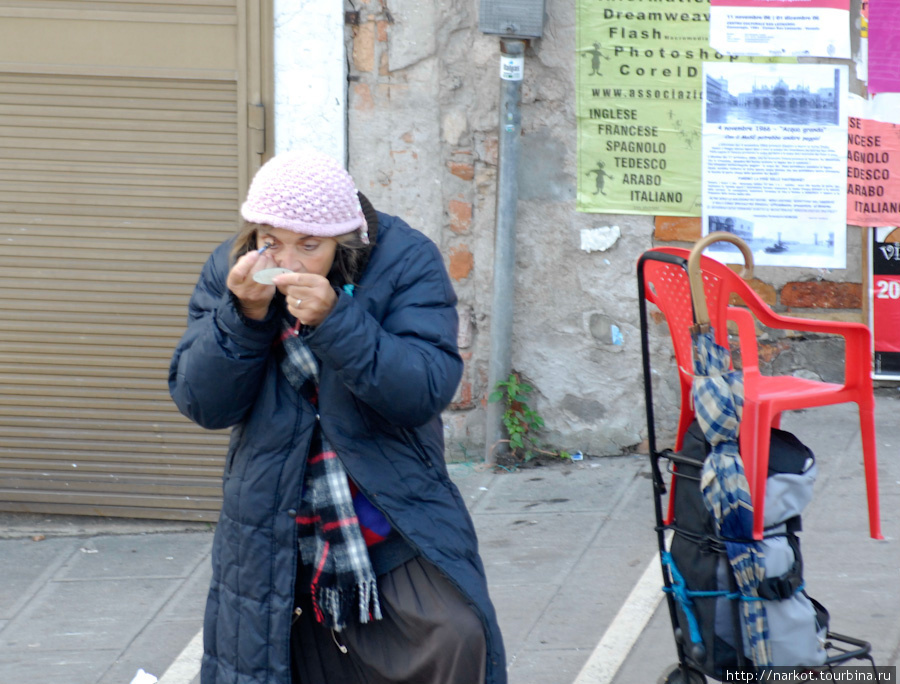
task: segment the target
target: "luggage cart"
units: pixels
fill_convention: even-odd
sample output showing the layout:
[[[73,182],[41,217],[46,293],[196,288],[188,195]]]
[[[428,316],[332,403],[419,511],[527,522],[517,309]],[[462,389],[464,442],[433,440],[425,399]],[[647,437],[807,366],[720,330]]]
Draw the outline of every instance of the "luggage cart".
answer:
[[[645,266],[649,260],[664,262],[689,283],[688,258],[660,251],[648,251],[641,256],[637,266],[644,389],[657,537],[661,560],[665,595],[676,645],[678,660],[659,677],[658,684],[704,684],[708,678],[723,681],[723,671],[741,672],[761,678],[761,673],[744,655],[744,633],[740,623],[738,592],[732,572],[727,573],[727,588],[691,587],[690,582],[670,561],[670,547],[667,543],[667,532],[672,535],[673,543],[695,545],[700,556],[713,563],[724,557],[726,539],[717,535],[711,516],[702,524],[684,524],[689,517],[681,512],[704,505],[699,490],[699,476],[703,461],[672,449],[659,450],[656,441],[649,340]],[[824,663],[797,670],[830,670],[851,660],[863,660],[875,667],[869,642],[829,631],[825,638],[826,659]],[[710,610],[696,610],[702,603],[721,599],[728,599],[732,633],[736,642],[732,654],[713,653],[722,646],[714,641],[714,624],[709,624]],[[669,494],[668,510],[664,516],[663,499]],[[705,247],[712,240],[705,240],[694,249]],[[728,665],[724,668],[716,665],[717,658]]]

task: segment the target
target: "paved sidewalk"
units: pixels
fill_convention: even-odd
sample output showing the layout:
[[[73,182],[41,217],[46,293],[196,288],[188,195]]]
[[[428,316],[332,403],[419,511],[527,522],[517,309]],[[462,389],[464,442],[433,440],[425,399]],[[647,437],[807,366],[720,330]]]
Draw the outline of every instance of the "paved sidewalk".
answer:
[[[664,601],[654,610],[661,581],[657,562],[648,458],[625,456],[494,473],[468,464],[453,464],[450,469],[472,512],[506,642],[511,684],[653,684],[676,655]],[[139,668],[161,678],[161,684],[195,684],[198,665],[191,651],[179,658],[200,630],[209,571],[212,526],[201,524],[0,514],[0,684],[129,684]],[[815,451],[821,468],[815,498],[804,516],[803,543],[808,591],[831,611],[833,629],[871,641],[878,665],[896,665],[900,656],[900,448],[900,433],[895,429],[900,401],[895,391],[878,396],[879,465],[883,542],[869,540],[857,415],[853,405],[823,408],[785,415],[783,427],[794,432]],[[640,596],[641,578],[648,579],[652,601]]]

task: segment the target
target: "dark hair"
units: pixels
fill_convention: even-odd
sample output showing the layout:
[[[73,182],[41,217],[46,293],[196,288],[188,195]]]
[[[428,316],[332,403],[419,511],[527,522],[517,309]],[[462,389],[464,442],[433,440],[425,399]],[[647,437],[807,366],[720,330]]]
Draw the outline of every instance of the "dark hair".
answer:
[[[337,244],[334,261],[327,277],[332,286],[339,288],[346,284],[356,284],[367,266],[371,252],[375,247],[377,239],[378,220],[376,212],[369,200],[359,191],[358,196],[367,224],[369,244],[364,244],[359,233],[356,231],[335,237]],[[232,264],[249,251],[257,248],[257,234],[260,224],[245,222],[235,239],[231,252]]]
[[[375,245],[377,238],[378,219],[374,208],[369,201],[362,193],[357,192],[367,225],[369,244],[364,244],[358,231],[339,237],[333,265],[327,277],[332,285],[339,288],[346,284],[356,284],[367,266],[372,250]]]

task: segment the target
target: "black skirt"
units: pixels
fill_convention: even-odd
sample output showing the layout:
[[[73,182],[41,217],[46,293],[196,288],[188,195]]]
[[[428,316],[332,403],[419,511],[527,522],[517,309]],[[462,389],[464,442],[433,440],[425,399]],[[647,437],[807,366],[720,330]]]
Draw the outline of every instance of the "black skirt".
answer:
[[[301,612],[296,618],[292,631],[292,683],[298,684],[483,684],[486,670],[486,648],[483,624],[460,593],[433,564],[419,556],[378,577],[378,588],[383,619],[362,624],[355,620],[339,632],[333,632],[315,621],[310,597],[307,591],[298,591],[296,601]]]

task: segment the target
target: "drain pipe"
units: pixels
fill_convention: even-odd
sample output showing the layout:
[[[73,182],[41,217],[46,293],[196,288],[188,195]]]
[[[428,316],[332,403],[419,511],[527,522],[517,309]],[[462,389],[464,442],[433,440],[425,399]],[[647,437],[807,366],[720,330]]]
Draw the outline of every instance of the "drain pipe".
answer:
[[[499,148],[493,282],[490,330],[490,353],[488,375],[488,394],[493,392],[498,382],[506,380],[510,374],[515,282],[515,236],[518,194],[517,177],[521,128],[520,98],[524,62],[525,40],[504,37],[500,42],[501,52],[501,80],[499,114]],[[505,410],[501,402],[488,402],[486,409],[485,463],[491,464],[495,462],[497,450],[502,450],[499,441],[504,438],[502,416]]]

